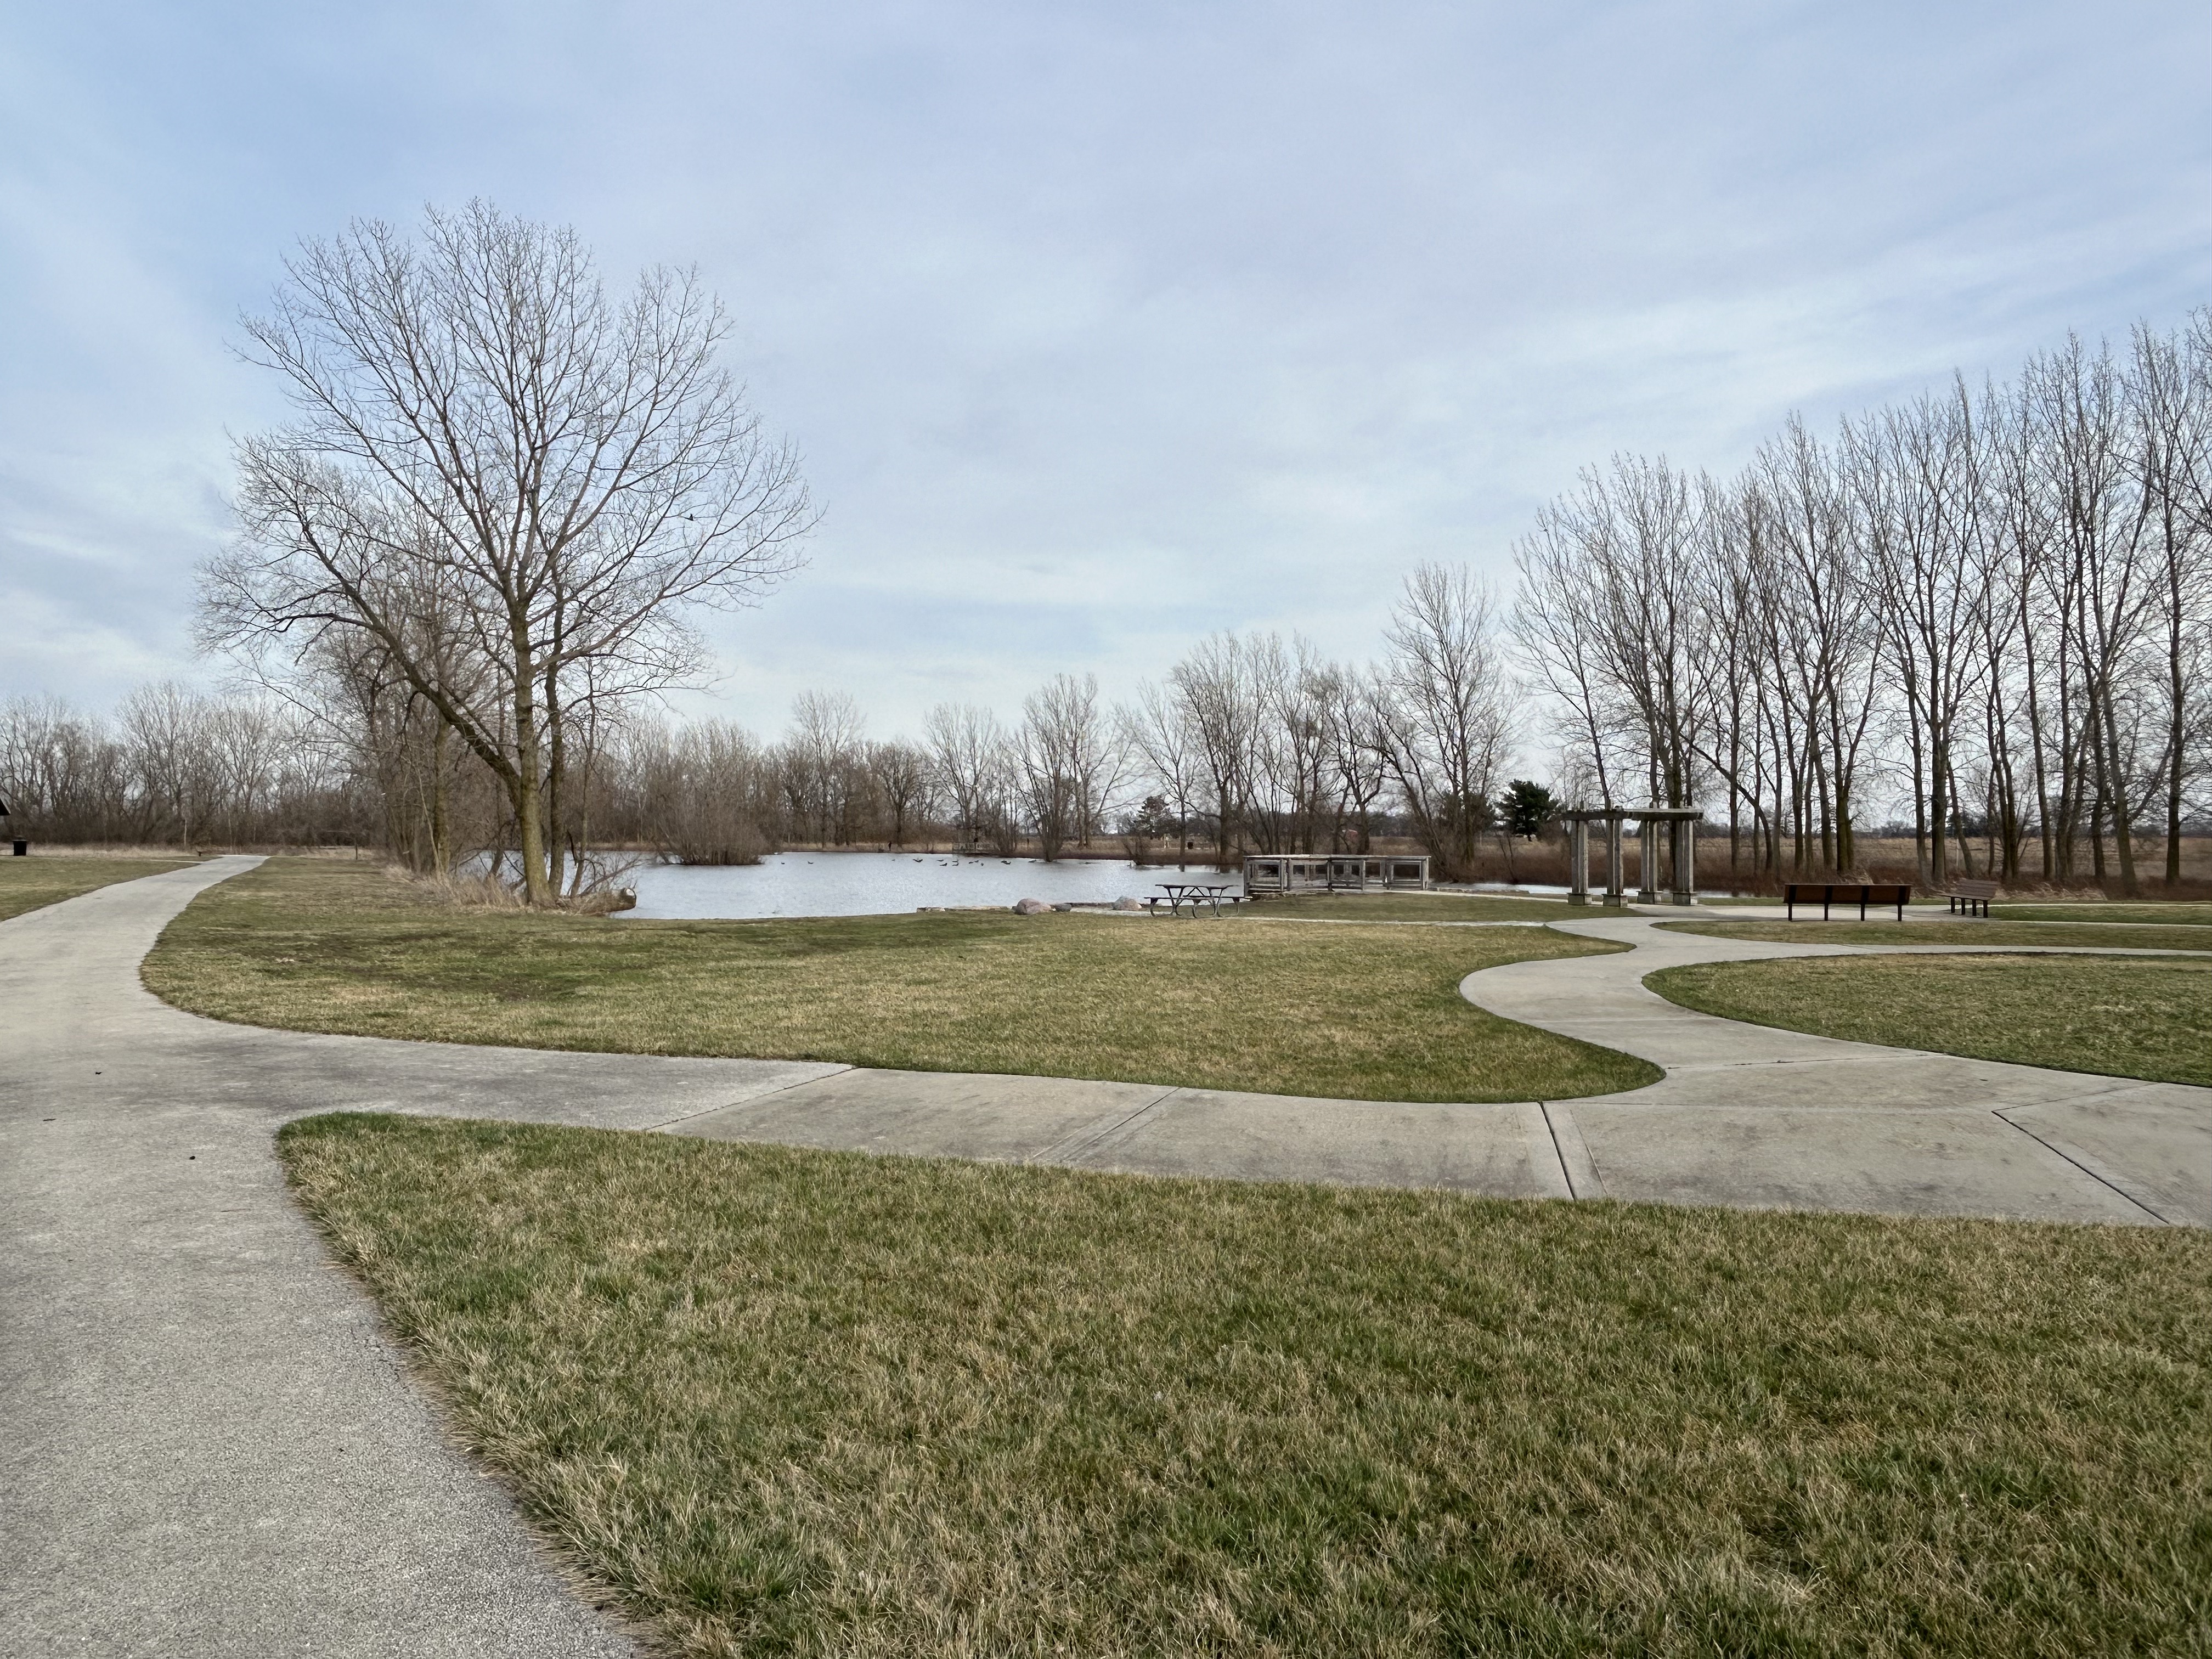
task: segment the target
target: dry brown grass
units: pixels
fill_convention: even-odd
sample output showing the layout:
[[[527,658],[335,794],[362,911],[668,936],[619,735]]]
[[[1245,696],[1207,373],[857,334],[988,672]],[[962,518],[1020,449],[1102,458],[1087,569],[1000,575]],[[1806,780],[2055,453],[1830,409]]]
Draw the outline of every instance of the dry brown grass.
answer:
[[[1872,945],[2029,945],[2059,948],[2212,951],[2212,926],[2186,922],[2176,926],[2063,920],[2051,922],[1963,918],[1909,910],[1904,921],[1876,916],[1868,920],[1732,921],[1662,923],[1664,930],[1715,937],[1789,943]]]
[[[132,848],[127,851],[36,854],[27,858],[0,857],[0,921],[50,905],[107,885],[189,866],[197,860]]]
[[[2212,1086],[2212,959],[2109,957],[2083,957],[1972,955],[1807,958],[1696,965],[1664,970],[1646,979],[1651,989],[1678,1003],[1723,1017],[1829,1036],[2087,1073]]]
[[[294,1186],[442,1391],[467,1442],[512,1482],[534,1521],[673,1650],[696,1656],[2188,1655],[2212,1644],[2212,1237],[2190,1231],[1464,1200],[1446,1195],[1141,1179],[516,1126],[343,1116],[293,1124],[279,1142]]]
[[[1604,953],[1617,947],[1539,929],[1258,926],[1210,920],[993,913],[750,921],[616,921],[520,911],[450,909],[370,870],[277,860],[204,894],[167,931],[143,969],[147,984],[172,1002],[217,1018],[294,1029],[542,1048],[821,1060],[894,1068],[1038,1074],[1346,1098],[1468,1101],[1559,1098],[1638,1087],[1660,1075],[1645,1062],[1500,1018],[1469,1006],[1455,988],[1468,971],[1510,960]]]
[[[1234,913],[1238,921],[1305,920],[1438,922],[1468,921],[1516,921],[1536,925],[1584,915],[1560,901],[1497,896],[1409,891],[1399,893],[1349,894],[1309,894],[1261,900],[1236,907]]]

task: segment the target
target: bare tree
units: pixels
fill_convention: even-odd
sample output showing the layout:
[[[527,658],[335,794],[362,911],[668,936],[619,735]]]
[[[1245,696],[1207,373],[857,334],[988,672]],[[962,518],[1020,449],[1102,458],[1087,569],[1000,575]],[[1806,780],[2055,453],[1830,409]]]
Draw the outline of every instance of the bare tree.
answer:
[[[1203,787],[1196,750],[1196,740],[1179,699],[1156,684],[1142,685],[1136,703],[1119,712],[1119,721],[1126,747],[1146,777],[1157,787],[1162,801],[1175,817],[1177,865],[1184,865],[1189,849],[1192,807]]]
[[[1947,829],[1957,813],[1958,746],[1961,720],[1987,665],[1977,647],[1992,587],[1990,543],[1981,512],[1983,450],[1971,396],[1960,379],[1946,399],[1927,398],[1844,426],[1842,462],[1868,551],[1878,634],[1905,705],[1922,878],[1940,885],[1948,879]]]
[[[2095,793],[2092,809],[2093,848],[2102,872],[2102,822],[2112,825],[2124,891],[2137,891],[2132,836],[2142,801],[2134,783],[2126,684],[2156,590],[2143,566],[2146,516],[2142,495],[2130,488],[2122,378],[2108,351],[2091,355],[2076,338],[2065,347],[2032,363],[2026,380],[2047,440],[2041,448],[2062,556],[2053,577],[2064,595],[2061,613],[2075,645],[2082,699],[2083,732]]]
[[[2212,312],[2199,311],[2190,334],[2165,337],[2141,325],[2135,330],[2128,400],[2137,432],[2130,459],[2148,514],[2163,638],[2165,713],[2165,883],[2171,888],[2181,879],[2181,838],[2189,785],[2204,762],[2191,738],[2203,711],[2191,706],[2201,690],[2207,656],[2212,654]]]
[[[2099,881],[2112,848],[2124,890],[2136,884],[2135,826],[2160,805],[2170,880],[2207,771],[2205,665],[2212,655],[2212,311],[2175,335],[2138,329],[2126,364],[2077,341],[2031,362],[2016,382],[1974,392],[1957,376],[1948,392],[1846,422],[1831,445],[1792,418],[1735,483],[1672,489],[1664,464],[1619,461],[1543,512],[1518,549],[1522,579],[1514,629],[1549,699],[1553,722],[1601,793],[1623,770],[1649,766],[1655,795],[1716,777],[1729,788],[1732,855],[1747,808],[1759,865],[1778,870],[1786,834],[1792,868],[1855,864],[1856,824],[1888,779],[1908,789],[1922,878],[1941,884],[1956,859],[2017,879],[2036,840],[2045,880],[2075,880],[2081,839]]]
[[[1385,635],[1393,651],[1383,672],[1376,732],[1382,763],[1422,840],[1452,877],[1463,878],[1474,870],[1478,839],[1490,820],[1494,786],[1516,737],[1513,690],[1498,645],[1495,602],[1466,568],[1424,564],[1410,575]]]
[[[15,834],[28,838],[78,842],[110,840],[122,831],[127,791],[120,747],[110,739],[101,722],[54,697],[21,697],[0,706],[0,799],[8,801]]]
[[[787,817],[794,836],[823,844],[844,844],[853,841],[869,804],[870,786],[866,762],[865,718],[857,702],[848,692],[817,690],[803,693],[794,701],[790,727],[779,751]]]
[[[929,754],[918,745],[903,740],[869,744],[866,753],[866,767],[877,799],[884,815],[885,841],[890,847],[902,847],[910,831],[919,827],[929,816],[934,799],[934,775]]]
[[[379,222],[357,222],[333,240],[303,244],[269,313],[246,320],[246,358],[278,374],[295,409],[293,424],[239,446],[240,541],[203,573],[202,639],[225,649],[279,635],[301,652],[332,629],[362,631],[501,783],[517,829],[524,886],[531,903],[554,902],[571,692],[614,698],[684,681],[702,656],[684,606],[750,603],[790,568],[812,514],[793,451],[771,441],[715,356],[730,325],[693,274],[653,270],[620,301],[611,301],[574,233],[514,220],[479,202],[455,214],[428,211],[419,240]],[[459,682],[423,643],[433,623],[489,672]]]
[[[143,811],[139,839],[173,841],[187,846],[209,838],[217,791],[217,770],[210,728],[213,708],[207,699],[172,680],[140,687],[126,698],[119,712],[119,735]]]
[[[1085,846],[1102,824],[1123,765],[1121,736],[1099,704],[1097,677],[1061,674],[1024,700],[1024,719],[1013,740],[1027,815],[1043,858],[1052,861],[1070,842]]]
[[[1326,702],[1332,690],[1329,671],[1307,640],[1294,634],[1288,648],[1273,634],[1255,636],[1244,643],[1249,678],[1258,716],[1252,748],[1252,797],[1248,805],[1248,823],[1257,848],[1264,851],[1313,851],[1322,835],[1324,821],[1334,826],[1341,796],[1333,793],[1329,724]]]
[[[966,848],[987,842],[1004,848],[1012,836],[1010,742],[989,710],[970,705],[940,705],[932,708],[925,720],[926,739],[943,793],[953,810],[956,843]]]
[[[1556,510],[1540,511],[1534,529],[1515,546],[1521,589],[1510,625],[1530,667],[1551,696],[1552,723],[1559,739],[1583,757],[1578,787],[1591,795],[1583,805],[1612,804],[1616,791],[1608,757],[1618,748],[1623,721],[1597,606],[1600,589],[1587,565],[1584,538],[1571,514]]]
[[[1207,637],[1170,672],[1169,685],[1213,821],[1216,868],[1226,869],[1251,797],[1255,757],[1266,711],[1244,647],[1233,635],[1224,633]]]
[[[1313,690],[1322,719],[1326,757],[1338,822],[1331,850],[1340,850],[1348,839],[1351,851],[1372,851],[1374,808],[1387,791],[1380,732],[1380,695],[1370,677],[1349,666],[1328,665],[1316,679]],[[1348,836],[1342,826],[1348,817],[1351,827]]]

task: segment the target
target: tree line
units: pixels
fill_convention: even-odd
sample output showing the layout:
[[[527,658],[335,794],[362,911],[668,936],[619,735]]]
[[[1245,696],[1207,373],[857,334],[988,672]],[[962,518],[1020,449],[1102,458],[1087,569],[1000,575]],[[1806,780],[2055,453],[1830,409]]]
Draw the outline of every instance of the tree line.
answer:
[[[111,714],[83,712],[51,697],[20,697],[0,704],[0,796],[15,836],[70,844],[179,845],[298,845],[379,841],[376,794],[346,765],[344,751],[313,725],[270,698],[212,696],[169,682],[137,688]]]
[[[2138,325],[2122,351],[2069,341],[2031,360],[2010,382],[1966,383],[1842,422],[1825,438],[1794,416],[1734,478],[1687,473],[1661,459],[1620,455],[1545,508],[1516,550],[1520,587],[1510,624],[1531,672],[1548,693],[1565,793],[1589,801],[1699,805],[1726,814],[1732,864],[1775,872],[1852,867],[1856,837],[1875,804],[1908,803],[1921,880],[1939,885],[1954,872],[2059,884],[2107,877],[2107,848],[2124,891],[2137,890],[2136,837],[2163,834],[2165,881],[2179,881],[2182,831],[2203,816],[2212,736],[2204,671],[2212,646],[2212,311],[2172,332]]]
[[[1425,566],[1409,578],[1379,665],[1330,663],[1298,636],[1214,635],[1127,704],[1109,704],[1093,675],[1058,674],[1028,696],[1014,721],[978,705],[944,703],[927,711],[918,736],[873,740],[851,695],[827,690],[800,696],[782,737],[766,743],[731,720],[668,721],[643,697],[595,697],[564,733],[562,807],[547,860],[571,892],[592,879],[591,850],[619,845],[694,863],[746,863],[781,846],[935,845],[1054,858],[1093,851],[1230,863],[1243,851],[1365,850],[1378,833],[1419,839],[1452,872],[1471,869],[1480,836],[1504,822],[1496,794],[1515,738],[1511,682],[1490,595],[1464,571]],[[141,690],[108,720],[42,698],[0,706],[0,785],[26,832],[54,841],[375,844],[416,871],[443,873],[485,852],[506,864],[525,844],[513,792],[422,698],[318,647],[298,671],[261,690],[216,697],[166,684]],[[1533,831],[1525,798],[1514,822]]]
[[[238,536],[201,571],[198,636],[249,689],[223,698],[149,686],[104,719],[23,701],[0,718],[0,788],[21,828],[49,839],[377,844],[425,872],[493,853],[534,904],[556,903],[594,878],[588,849],[616,842],[696,861],[746,861],[776,846],[939,843],[1057,857],[1115,840],[1231,863],[1241,852],[1364,850],[1378,835],[1415,840],[1447,877],[1470,875],[1492,838],[1534,828],[1543,805],[1701,805],[1725,824],[1736,872],[1850,869],[1874,815],[1907,800],[1923,881],[1974,872],[2062,883],[2105,874],[2107,847],[2132,890],[2137,835],[2163,830],[2169,882],[2212,765],[2203,665],[2212,641],[2212,312],[2168,334],[2140,326],[2119,353],[2070,340],[2007,382],[1949,389],[1815,432],[1795,417],[1729,480],[1622,455],[1540,511],[1516,550],[1519,589],[1509,610],[1462,566],[1425,565],[1407,576],[1372,663],[1333,662],[1297,635],[1215,634],[1119,705],[1088,675],[1055,675],[1011,718],[963,703],[930,709],[915,734],[876,741],[845,692],[808,693],[773,742],[727,722],[669,723],[663,695],[706,678],[699,609],[758,603],[795,567],[816,515],[793,450],[769,434],[717,357],[730,324],[693,273],[653,269],[614,295],[574,234],[473,204],[406,231],[374,221],[301,248],[240,349],[287,390],[292,420],[238,446]],[[1540,726],[1559,744],[1550,790],[1504,770]]]

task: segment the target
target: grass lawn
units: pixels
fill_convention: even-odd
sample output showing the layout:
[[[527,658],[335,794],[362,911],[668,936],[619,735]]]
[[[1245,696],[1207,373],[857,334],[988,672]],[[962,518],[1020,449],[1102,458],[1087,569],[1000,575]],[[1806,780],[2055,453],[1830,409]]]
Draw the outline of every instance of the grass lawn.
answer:
[[[1812,958],[1692,965],[1662,970],[1644,981],[1652,990],[1679,1004],[1727,1018],[1820,1035],[2081,1072],[2212,1086],[2212,960],[2141,957],[2062,957],[1973,956]]]
[[[1481,1200],[1374,1190],[1171,1181],[450,1121],[343,1115],[293,1123],[278,1141],[293,1186],[445,1397],[459,1433],[592,1582],[684,1655],[2184,1654],[2212,1641],[2212,1238],[2201,1232]]]
[[[107,885],[189,866],[198,860],[133,855],[64,854],[0,858],[0,921],[50,905]]]
[[[2212,903],[2199,902],[2027,902],[1998,900],[1991,903],[1991,915],[1997,920],[2212,926]],[[1753,906],[1784,908],[1784,901],[1777,896],[1703,897],[1700,902],[1733,907]],[[1908,917],[1943,919],[1953,915],[1946,901],[1922,897],[1908,906]]]
[[[1661,1075],[1647,1063],[1473,1009],[1455,987],[1474,969],[1528,957],[1579,956],[1615,948],[1539,929],[1263,927],[1206,920],[998,913],[754,921],[633,921],[440,907],[378,869],[301,860],[274,860],[201,896],[167,931],[143,970],[149,987],[174,1004],[218,1018],[283,1028],[555,1048],[823,1060],[883,1067],[1068,1076],[1346,1098],[1462,1101],[1553,1099],[1642,1086]]]
[[[1255,902],[1235,908],[1239,920],[1307,920],[1417,921],[1429,922],[1516,921],[1540,923],[1584,915],[1560,901],[1468,895],[1405,893],[1348,894],[1305,895]]]
[[[1671,922],[1661,924],[1666,930],[1717,937],[1793,943],[2000,945],[2009,945],[2110,949],[2212,950],[2212,926],[2131,926],[2075,925],[1984,919],[1919,920],[1909,918],[1901,923],[1893,919],[1825,922],[1776,921]]]
[[[1991,905],[1992,915],[1999,919],[2021,921],[2212,926],[2212,903],[2184,902],[2163,902],[2015,903],[1999,902]]]

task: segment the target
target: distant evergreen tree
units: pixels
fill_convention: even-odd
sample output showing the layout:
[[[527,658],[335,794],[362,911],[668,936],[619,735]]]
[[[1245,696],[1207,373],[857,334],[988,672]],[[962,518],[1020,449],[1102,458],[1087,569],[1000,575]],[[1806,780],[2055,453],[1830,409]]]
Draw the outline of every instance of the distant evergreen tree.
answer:
[[[1513,780],[1499,799],[1499,811],[1510,832],[1524,839],[1534,839],[1539,835],[1559,805],[1548,789],[1534,781]]]

